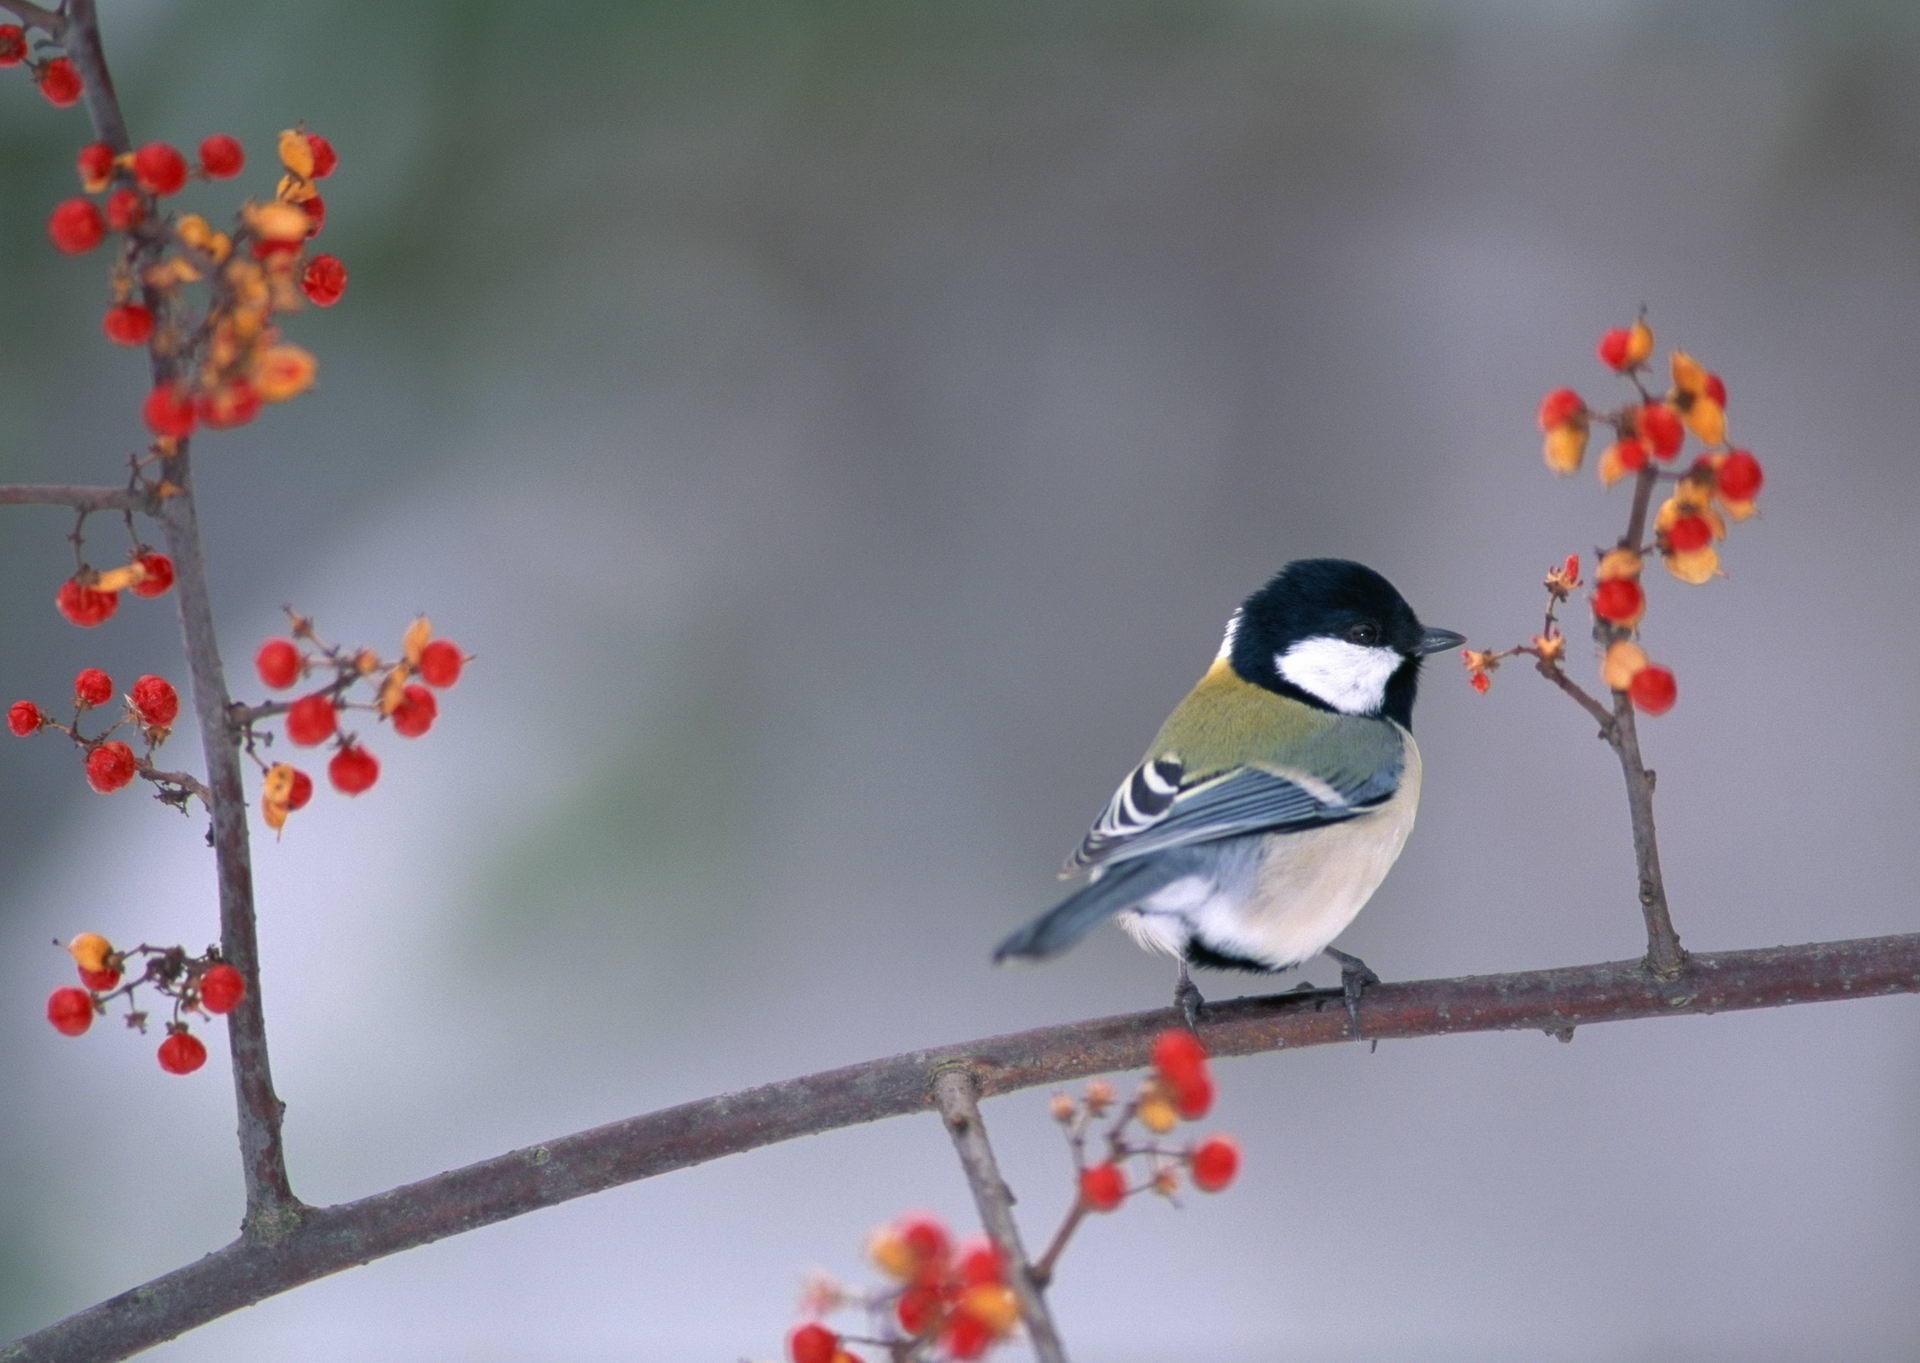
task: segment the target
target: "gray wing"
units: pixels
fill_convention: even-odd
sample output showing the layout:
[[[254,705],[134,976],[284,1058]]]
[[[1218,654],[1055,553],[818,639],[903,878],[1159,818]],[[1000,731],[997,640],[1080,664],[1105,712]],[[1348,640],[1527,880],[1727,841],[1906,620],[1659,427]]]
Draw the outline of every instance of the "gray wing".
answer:
[[[1385,802],[1398,787],[1403,759],[1397,757],[1363,772],[1338,773],[1330,780],[1278,767],[1243,766],[1187,784],[1177,759],[1170,755],[1149,760],[1128,777],[1069,861],[1063,875],[1105,863],[1258,831],[1300,831],[1353,818]]]

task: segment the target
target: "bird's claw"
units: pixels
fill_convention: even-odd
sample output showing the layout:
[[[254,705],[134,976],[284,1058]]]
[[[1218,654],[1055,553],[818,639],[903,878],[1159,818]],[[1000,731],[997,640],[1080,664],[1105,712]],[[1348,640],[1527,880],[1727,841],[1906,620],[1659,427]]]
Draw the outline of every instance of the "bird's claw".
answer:
[[[1357,956],[1332,948],[1325,948],[1325,954],[1341,966],[1341,989],[1351,1026],[1356,1037],[1361,1035],[1359,1001],[1365,987],[1382,983],[1381,978]]]
[[[1192,981],[1184,962],[1182,963],[1174,995],[1174,1005],[1181,1014],[1189,1031],[1198,1034],[1200,1012],[1205,1001],[1197,987]]]

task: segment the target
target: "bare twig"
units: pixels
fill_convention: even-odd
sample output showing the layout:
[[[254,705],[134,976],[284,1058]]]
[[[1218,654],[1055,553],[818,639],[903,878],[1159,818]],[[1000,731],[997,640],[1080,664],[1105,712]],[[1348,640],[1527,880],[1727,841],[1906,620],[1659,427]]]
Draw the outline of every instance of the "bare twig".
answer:
[[[1014,1196],[1000,1174],[977,1104],[977,1086],[971,1071],[964,1065],[947,1065],[934,1073],[933,1099],[947,1125],[987,1233],[1001,1256],[1008,1284],[1019,1305],[1021,1317],[1040,1363],[1067,1363],[1064,1348],[1018,1234],[1012,1211]]]
[[[513,1152],[344,1205],[311,1209],[279,1239],[246,1238],[0,1349],[0,1363],[119,1359],[286,1290],[349,1267],[568,1200],[746,1150],[929,1107],[932,1075],[955,1064],[967,1067],[983,1097],[1147,1064],[1153,1035],[1180,1019],[1165,1009],[1068,1024],[872,1061],[638,1116]],[[1663,980],[1639,960],[1531,972],[1369,986],[1359,1002],[1361,1029],[1369,1041],[1497,1030],[1537,1030],[1558,1036],[1592,1023],[1875,997],[1920,991],[1920,933],[1769,949],[1695,954],[1683,979]],[[1359,1039],[1338,996],[1285,994],[1208,1005],[1205,1041],[1216,1058]]]
[[[52,505],[68,507],[84,513],[109,510],[149,510],[150,502],[144,494],[125,488],[118,488],[72,485],[28,484],[0,484],[0,505]]]
[[[63,38],[67,25],[65,16],[56,11],[45,8],[28,0],[0,0],[0,9],[12,13],[26,26],[38,29],[57,41]]]

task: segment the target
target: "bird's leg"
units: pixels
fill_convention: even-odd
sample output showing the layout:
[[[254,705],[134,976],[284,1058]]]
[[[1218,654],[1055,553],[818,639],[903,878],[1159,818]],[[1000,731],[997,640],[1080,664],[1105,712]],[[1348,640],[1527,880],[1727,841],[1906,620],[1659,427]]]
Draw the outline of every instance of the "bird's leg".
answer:
[[[1179,972],[1174,995],[1175,1008],[1181,1013],[1190,1032],[1198,1033],[1199,1016],[1205,1000],[1190,977],[1187,963],[1183,957],[1179,962]]]
[[[1323,953],[1341,965],[1341,990],[1355,1035],[1359,1036],[1361,1031],[1358,1007],[1362,991],[1366,986],[1381,984],[1381,978],[1358,957],[1328,946]]]

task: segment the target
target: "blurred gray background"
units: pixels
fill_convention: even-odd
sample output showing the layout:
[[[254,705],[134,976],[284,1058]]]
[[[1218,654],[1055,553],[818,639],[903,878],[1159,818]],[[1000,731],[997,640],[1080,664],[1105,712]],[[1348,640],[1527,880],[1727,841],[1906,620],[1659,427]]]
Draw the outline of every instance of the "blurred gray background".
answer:
[[[1636,309],[1727,376],[1733,432],[1768,461],[1764,519],[1738,528],[1710,588],[1653,580],[1648,647],[1680,676],[1680,708],[1646,728],[1677,922],[1692,947],[1752,946],[1916,929],[1915,344],[1920,265],[1920,19],[1900,4],[853,4],[779,6],[105,2],[108,45],[137,139],[240,135],[265,194],[273,133],[301,118],[340,149],[324,243],[353,270],[344,304],[290,326],[322,359],[314,394],[198,446],[203,515],[232,673],[293,602],[334,637],[392,647],[416,610],[479,657],[423,741],[376,737],[382,781],[356,802],[325,793],[259,854],[266,1003],[297,1191],[336,1202],[617,1116],[870,1056],[1163,1002],[1170,972],[1112,931],[1044,969],[989,969],[991,943],[1057,894],[1052,871],[1210,654],[1231,605],[1289,557],[1340,553],[1380,566],[1430,621],[1506,644],[1536,628],[1543,568],[1618,533],[1624,497],[1544,474],[1531,411],[1551,385],[1611,395],[1590,346]],[[1911,999],[1588,1029],[1567,1047],[1529,1033],[1349,1047],[1223,1063],[1217,1119],[1247,1150],[1242,1184],[1177,1212],[1146,1203],[1086,1227],[1054,1296],[1079,1359],[1908,1359],[1920,1322],[1920,1064]],[[275,1299],[154,1352],[161,1359],[679,1360],[775,1357],[810,1267],[864,1280],[864,1232],[908,1207],[969,1218],[947,1138],[929,1118],[893,1121],[719,1162],[415,1251]],[[114,1027],[62,1039],[40,1017],[73,931],[202,945],[217,931],[200,828],[133,794],[97,798],[57,743],[6,741],[0,933],[0,1338],[40,1325],[225,1243],[241,1211],[223,1033],[206,1072],[180,1081]],[[1641,948],[1619,774],[1577,710],[1519,668],[1478,698],[1442,657],[1423,691],[1426,809],[1402,864],[1342,943],[1396,979],[1619,959]],[[56,257],[42,233],[85,130],[0,72],[0,478],[113,482],[136,441],[142,362],[99,338],[105,259]],[[61,698],[78,666],[182,672],[170,601],[135,602],[86,635],[55,617],[69,518],[43,509],[0,518],[0,697]],[[1034,1239],[1067,1202],[1066,1160],[1038,1092],[987,1110]],[[232,193],[197,186],[184,206],[222,212]]]

